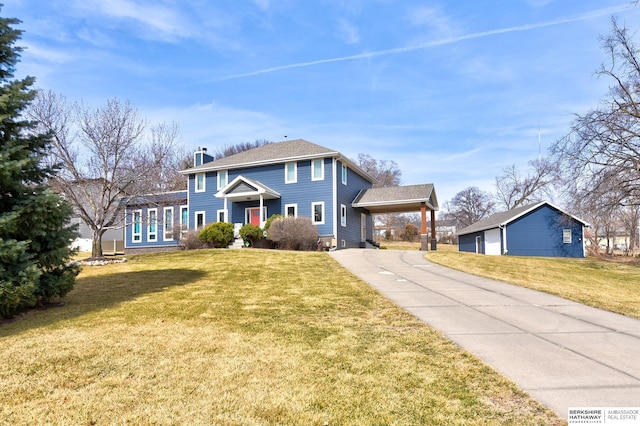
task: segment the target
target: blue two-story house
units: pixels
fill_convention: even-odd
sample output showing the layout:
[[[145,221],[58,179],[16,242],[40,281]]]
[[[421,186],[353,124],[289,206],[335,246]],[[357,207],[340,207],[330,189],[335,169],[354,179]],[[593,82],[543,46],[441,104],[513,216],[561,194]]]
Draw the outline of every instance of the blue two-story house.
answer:
[[[337,249],[363,247],[373,240],[373,223],[372,214],[396,212],[421,211],[423,218],[423,233],[426,242],[426,212],[430,209],[432,216],[438,207],[433,184],[388,188],[373,188],[375,179],[339,152],[304,140],[300,139],[268,144],[216,160],[202,148],[195,152],[193,167],[182,171],[188,182],[188,190],[128,199],[126,211],[125,252],[168,250],[177,248],[182,233],[201,228],[213,222],[231,222],[237,230],[248,223],[262,227],[269,216],[276,215],[309,217],[317,229],[323,245]]]
[[[220,221],[233,223],[237,228],[249,223],[262,227],[268,217],[277,214],[288,216],[303,216],[311,218],[324,244],[335,248],[362,247],[365,241],[373,239],[373,224],[371,212],[365,208],[352,205],[358,194],[373,187],[375,179],[337,151],[300,139],[269,144],[216,160],[203,149],[194,152],[194,167],[181,171],[188,181],[188,191],[175,193],[171,196],[154,195],[147,197],[139,197],[128,202],[125,242],[127,251],[169,248],[177,247],[180,232],[201,228],[210,223]]]

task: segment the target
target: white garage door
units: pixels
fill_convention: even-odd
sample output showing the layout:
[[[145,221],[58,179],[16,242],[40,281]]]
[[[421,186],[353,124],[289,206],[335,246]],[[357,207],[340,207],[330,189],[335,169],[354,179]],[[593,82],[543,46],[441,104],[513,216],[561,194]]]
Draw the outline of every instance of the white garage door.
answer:
[[[485,255],[501,255],[500,233],[500,229],[493,229],[485,231]]]

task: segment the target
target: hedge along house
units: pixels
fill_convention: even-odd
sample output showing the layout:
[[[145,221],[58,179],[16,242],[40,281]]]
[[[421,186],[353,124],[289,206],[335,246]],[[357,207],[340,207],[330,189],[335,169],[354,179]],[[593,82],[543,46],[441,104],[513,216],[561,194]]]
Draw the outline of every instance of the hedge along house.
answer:
[[[582,220],[565,212],[548,202],[540,202],[492,215],[475,223],[457,233],[459,251],[495,255],[562,257],[585,257],[585,245],[584,230],[589,224]]]
[[[409,207],[405,197],[398,197],[406,187],[396,187],[395,191],[384,192],[382,188],[373,188],[375,179],[339,152],[304,140],[300,139],[269,144],[216,160],[201,148],[194,155],[194,167],[181,171],[188,181],[185,204],[181,200],[173,204],[173,219],[163,213],[168,206],[162,206],[163,216],[154,212],[154,203],[145,208],[145,201],[127,206],[127,225],[126,248],[130,251],[178,247],[178,236],[174,233],[171,239],[146,238],[150,228],[155,230],[153,217],[181,224],[181,231],[199,229],[213,222],[233,222],[237,230],[247,223],[262,227],[269,216],[276,215],[309,217],[317,229],[322,242],[326,247],[345,248],[367,247],[373,240],[373,213],[390,209],[393,205],[420,210],[420,202],[412,199]],[[422,197],[424,211],[438,208],[433,185],[429,184],[422,190],[429,189]],[[159,221],[157,227],[167,227]]]

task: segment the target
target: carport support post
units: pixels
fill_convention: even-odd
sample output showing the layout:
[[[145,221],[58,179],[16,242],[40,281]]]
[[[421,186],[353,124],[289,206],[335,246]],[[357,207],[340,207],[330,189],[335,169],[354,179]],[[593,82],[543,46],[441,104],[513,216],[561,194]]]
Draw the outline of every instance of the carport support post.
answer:
[[[427,210],[425,202],[421,202],[421,246],[420,250],[424,251],[428,251],[428,242],[427,227],[426,212]]]
[[[435,210],[431,210],[431,250],[435,251],[437,248],[436,226],[435,217]]]

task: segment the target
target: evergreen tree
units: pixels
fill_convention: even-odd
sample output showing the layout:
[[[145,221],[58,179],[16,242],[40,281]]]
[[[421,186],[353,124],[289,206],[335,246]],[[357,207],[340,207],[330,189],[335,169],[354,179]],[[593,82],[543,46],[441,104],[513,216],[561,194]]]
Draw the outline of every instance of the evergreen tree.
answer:
[[[68,225],[72,211],[70,206],[47,186],[47,180],[56,171],[43,165],[42,159],[50,142],[49,136],[34,132],[35,123],[23,120],[22,113],[35,96],[35,91],[30,88],[35,80],[30,77],[19,80],[14,79],[15,66],[19,59],[21,48],[15,46],[23,31],[13,28],[21,22],[15,18],[0,18],[0,317],[10,317],[21,309],[52,301],[67,294],[72,288],[79,268],[68,261],[73,253],[69,246],[75,235],[75,228]]]

